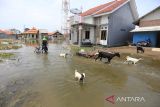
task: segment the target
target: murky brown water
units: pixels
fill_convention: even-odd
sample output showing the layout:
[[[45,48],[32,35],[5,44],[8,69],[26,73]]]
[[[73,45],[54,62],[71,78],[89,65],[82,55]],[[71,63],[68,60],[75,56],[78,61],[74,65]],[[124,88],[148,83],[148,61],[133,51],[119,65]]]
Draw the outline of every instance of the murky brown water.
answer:
[[[49,54],[33,54],[34,49],[33,47],[27,46],[15,51],[16,55],[20,58],[20,62],[15,61],[0,63],[0,107],[107,107],[105,99],[108,95],[113,95],[117,93],[127,94],[132,93],[144,93],[150,96],[153,101],[148,101],[148,104],[143,104],[139,107],[160,107],[160,102],[156,102],[160,98],[159,93],[160,95],[160,62],[147,58],[143,58],[144,60],[140,62],[136,65],[128,65],[123,63],[126,55],[122,55],[121,59],[117,58],[114,58],[111,64],[104,64],[103,62],[97,61],[96,62],[92,59],[87,59],[75,56],[71,58],[71,57],[65,59],[58,56],[62,52],[68,52],[68,50],[63,48],[61,44],[49,44]],[[86,73],[86,78],[84,84],[81,84],[74,80],[74,70],[76,69],[80,72]],[[128,104],[124,105],[117,105],[117,107],[136,107],[135,103],[131,105]]]

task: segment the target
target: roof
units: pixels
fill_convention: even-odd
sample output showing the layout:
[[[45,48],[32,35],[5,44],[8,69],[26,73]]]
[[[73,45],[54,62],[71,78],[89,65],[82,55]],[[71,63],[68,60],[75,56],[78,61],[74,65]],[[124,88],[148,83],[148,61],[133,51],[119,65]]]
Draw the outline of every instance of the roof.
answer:
[[[4,31],[0,29],[0,33],[4,33]]]
[[[28,30],[23,33],[26,34],[37,34],[38,32],[38,28],[37,30],[34,26],[33,28]]]
[[[54,32],[49,32],[48,34],[49,36],[54,35],[52,36],[57,35],[64,35],[58,31]]]
[[[114,0],[114,1],[106,3],[107,4],[103,4],[90,9],[82,13],[81,16],[82,16],[97,15],[105,13],[111,12],[116,9],[120,7],[120,6],[128,1],[129,0]]]
[[[14,34],[12,31],[8,30],[4,30],[0,29],[0,33],[7,34],[5,35],[10,35]]]
[[[57,31],[52,34],[54,35],[64,35],[58,31]]]
[[[48,32],[49,37],[50,35],[54,35],[55,32]]]
[[[160,8],[160,6],[157,7],[149,12],[142,16],[134,22],[135,25],[139,25],[139,21],[146,16]]]
[[[136,28],[130,32],[145,32],[148,31],[146,32],[153,31],[160,31],[160,26],[155,26],[151,27],[140,27]]]

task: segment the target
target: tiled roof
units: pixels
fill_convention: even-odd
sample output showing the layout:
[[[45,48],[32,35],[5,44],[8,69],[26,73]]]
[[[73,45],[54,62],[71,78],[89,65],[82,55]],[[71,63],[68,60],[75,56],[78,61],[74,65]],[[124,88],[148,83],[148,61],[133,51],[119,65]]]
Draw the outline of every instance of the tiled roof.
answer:
[[[49,32],[48,35],[51,36],[49,35],[54,35],[55,32]]]
[[[0,28],[0,33],[5,33],[1,30]]]
[[[104,14],[102,13],[112,12],[112,11],[120,6],[127,1],[129,0],[114,0],[114,1],[104,4],[103,4],[99,6],[97,6],[86,11],[81,14],[81,16],[86,16],[93,15]]]
[[[38,32],[38,28],[37,30],[34,26],[33,28],[28,30],[23,33],[26,34],[37,34]]]
[[[48,33],[49,37],[51,35],[64,35],[58,31],[54,32],[52,32]]]
[[[8,35],[12,35],[14,33],[8,30],[4,30],[0,29],[0,33],[7,34]]]

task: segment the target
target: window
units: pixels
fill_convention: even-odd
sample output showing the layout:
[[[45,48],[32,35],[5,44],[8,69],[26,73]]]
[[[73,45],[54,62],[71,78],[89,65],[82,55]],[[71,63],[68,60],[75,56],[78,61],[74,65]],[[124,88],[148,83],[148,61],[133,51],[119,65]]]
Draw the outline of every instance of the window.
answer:
[[[85,31],[85,39],[90,39],[90,31]]]
[[[120,29],[120,30],[125,32],[127,30],[125,29]]]
[[[106,40],[106,30],[101,30],[101,40]]]

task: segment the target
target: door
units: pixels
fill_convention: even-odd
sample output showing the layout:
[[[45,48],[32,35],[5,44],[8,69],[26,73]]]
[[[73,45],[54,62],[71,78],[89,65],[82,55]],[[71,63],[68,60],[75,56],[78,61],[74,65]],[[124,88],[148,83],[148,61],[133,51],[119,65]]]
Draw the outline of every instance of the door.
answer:
[[[100,35],[100,44],[103,45],[107,45],[107,30],[101,30]]]
[[[103,45],[107,45],[107,41],[108,31],[108,27],[106,26],[101,26],[100,31],[100,44]]]

